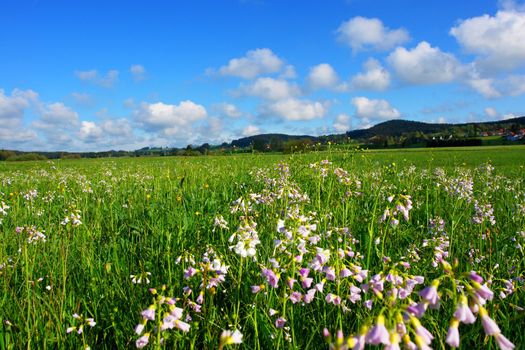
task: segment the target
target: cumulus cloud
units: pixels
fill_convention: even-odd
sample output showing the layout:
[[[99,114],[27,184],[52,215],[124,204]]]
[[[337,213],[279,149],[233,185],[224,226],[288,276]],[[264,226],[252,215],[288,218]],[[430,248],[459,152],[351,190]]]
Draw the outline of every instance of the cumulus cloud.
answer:
[[[101,137],[103,132],[101,127],[96,124],[95,122],[87,121],[82,121],[78,135],[81,140],[87,142],[96,142]]]
[[[335,119],[333,126],[334,130],[338,133],[343,133],[351,129],[351,118],[349,115],[345,114],[339,114]]]
[[[356,116],[359,118],[364,118],[380,120],[386,120],[399,118],[401,114],[396,108],[392,107],[388,101],[381,99],[369,99],[365,97],[354,97],[351,102],[355,106],[356,110]]]
[[[282,73],[278,76],[282,79],[295,79],[297,76],[295,68],[293,65],[287,65],[282,71]]]
[[[367,18],[358,16],[342,23],[337,30],[337,36],[339,41],[351,47],[354,52],[366,50],[378,50],[385,51],[406,42],[410,39],[408,32],[403,28],[391,30],[383,25],[382,21],[376,18]]]
[[[461,65],[453,55],[442,51],[436,47],[432,47],[428,42],[422,41],[415,48],[408,50],[403,47],[398,47],[388,56],[387,61],[393,68],[400,79],[407,83],[419,85],[445,83],[450,82],[457,78],[461,71]]]
[[[283,79],[276,79],[268,77],[257,78],[253,83],[246,85],[242,85],[238,90],[234,91],[234,95],[245,96],[252,96],[262,98],[268,100],[277,100],[284,99],[299,95],[301,91],[298,86]]]
[[[254,125],[247,125],[242,131],[242,136],[246,137],[256,135],[260,133],[260,128]]]
[[[310,69],[309,74],[306,80],[309,88],[313,90],[322,89],[331,89],[336,87],[339,82],[339,78],[336,72],[330,64],[322,63],[315,66]]]
[[[496,118],[499,114],[495,108],[491,107],[488,107],[484,109],[485,114],[489,117],[492,118]]]
[[[234,104],[228,103],[220,103],[222,104],[215,105],[214,108],[219,113],[222,115],[232,118],[240,118],[243,114]]]
[[[379,61],[373,58],[370,58],[365,62],[364,67],[364,72],[358,74],[353,77],[350,84],[351,88],[357,90],[363,90],[382,91],[387,89],[390,85],[390,73],[381,65]]]
[[[275,101],[262,106],[262,115],[275,116],[290,121],[300,121],[311,120],[323,117],[327,111],[327,109],[325,105],[319,102],[306,100],[295,98],[287,98]]]
[[[145,67],[139,64],[135,64],[130,67],[130,73],[131,73],[134,80],[137,81],[141,81],[145,79],[146,79],[146,72]]]
[[[151,104],[147,103],[142,103],[137,111],[135,111],[135,119],[145,130],[158,133],[166,137],[173,137],[186,140],[192,134],[193,124],[196,122],[207,118],[207,111],[203,106],[188,100],[180,102],[178,105],[168,104],[160,102]]]
[[[82,106],[88,106],[88,107],[93,105],[93,99],[91,95],[87,93],[84,93],[74,92],[70,94],[76,104]]]
[[[94,70],[82,71],[76,71],[75,74],[78,79],[103,87],[108,88],[112,87],[118,80],[119,72],[116,70],[110,70],[104,75],[100,75],[97,70],[93,69]]]
[[[12,91],[10,96],[5,94],[4,90],[0,89],[0,123],[3,128],[14,128],[22,126],[25,110],[34,102],[38,101],[38,94],[31,90],[23,90],[15,89]]]
[[[478,64],[483,68],[487,70],[510,70],[520,66],[525,66],[525,12],[516,11],[515,9],[509,8],[508,10],[498,11],[495,16],[485,15],[464,20],[450,30],[450,34],[456,38],[458,42],[466,52],[473,54],[478,55]]]
[[[40,115],[41,117],[41,121],[46,123],[50,127],[59,127],[63,126],[74,125],[78,123],[79,118],[78,113],[69,107],[60,102],[49,104],[43,108]]]
[[[219,68],[218,74],[224,76],[233,76],[248,79],[252,79],[263,74],[269,74],[279,72],[285,63],[268,48],[257,49],[248,51],[245,56],[231,59],[228,64]],[[209,70],[209,73],[214,73],[214,70]]]
[[[465,83],[478,93],[488,99],[497,98],[501,96],[501,94],[494,86],[494,80],[490,78],[471,77],[465,80]]]

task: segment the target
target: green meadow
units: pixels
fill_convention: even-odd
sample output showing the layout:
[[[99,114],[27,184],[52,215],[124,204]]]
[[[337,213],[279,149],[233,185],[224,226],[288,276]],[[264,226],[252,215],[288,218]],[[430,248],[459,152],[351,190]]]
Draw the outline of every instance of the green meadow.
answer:
[[[339,149],[303,154],[251,154],[227,156],[128,158],[23,162],[0,162],[0,349],[124,349],[128,348],[205,349],[241,348],[252,349],[310,349],[419,348],[504,349],[523,348],[525,316],[524,272],[525,218],[525,146],[486,147],[470,148],[377,150]]]

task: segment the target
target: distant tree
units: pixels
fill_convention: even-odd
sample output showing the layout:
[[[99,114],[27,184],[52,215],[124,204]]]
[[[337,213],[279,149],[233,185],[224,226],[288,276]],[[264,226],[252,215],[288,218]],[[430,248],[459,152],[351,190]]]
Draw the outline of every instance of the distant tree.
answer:
[[[253,149],[259,152],[266,152],[267,150],[267,145],[264,139],[256,138],[253,141],[252,145]]]
[[[6,150],[0,150],[0,161],[3,161],[8,159],[8,158],[16,156],[16,153],[14,151]]]

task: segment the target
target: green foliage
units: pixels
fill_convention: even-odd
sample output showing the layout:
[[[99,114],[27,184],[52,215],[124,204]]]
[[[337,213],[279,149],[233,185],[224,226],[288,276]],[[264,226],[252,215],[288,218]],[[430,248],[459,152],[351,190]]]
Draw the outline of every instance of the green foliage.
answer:
[[[47,157],[41,154],[33,153],[23,153],[25,154],[11,156],[5,160],[10,161],[30,161],[41,160],[45,160],[48,158]]]

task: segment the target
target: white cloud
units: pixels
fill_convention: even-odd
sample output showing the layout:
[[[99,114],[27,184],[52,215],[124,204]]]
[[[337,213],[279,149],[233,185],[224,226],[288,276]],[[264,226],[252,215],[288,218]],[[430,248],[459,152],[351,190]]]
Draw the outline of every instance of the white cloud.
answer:
[[[117,82],[119,74],[118,70],[109,70],[105,76],[99,74],[97,70],[90,70],[86,71],[76,71],[75,74],[77,78],[83,81],[89,82],[102,87],[109,88],[113,86]]]
[[[131,73],[134,80],[137,81],[141,81],[145,79],[146,77],[146,72],[145,67],[139,64],[135,64],[130,67],[130,73]]]
[[[231,118],[238,118],[242,116],[243,114],[234,104],[226,103],[222,103],[215,106],[213,107],[222,115],[223,115],[227,116]]]
[[[365,62],[364,67],[365,71],[354,76],[351,80],[350,86],[354,89],[361,90],[365,90],[382,91],[387,89],[390,85],[390,73],[382,66],[378,60],[371,58]]]
[[[512,119],[520,117],[519,116],[513,113],[507,113],[509,114],[505,114],[501,116],[502,121],[503,120],[505,120]]]
[[[486,98],[492,99],[493,98],[497,98],[501,96],[501,94],[494,86],[494,80],[489,78],[485,78],[473,77],[474,78],[469,78],[464,82],[475,91]]]
[[[30,105],[38,100],[38,94],[31,90],[24,90],[14,89],[9,96],[4,93],[4,90],[0,89],[0,123],[3,128],[14,128],[22,126],[25,110],[30,107]]]
[[[307,78],[307,84],[309,88],[314,90],[321,89],[331,89],[336,87],[339,82],[339,78],[336,72],[330,64],[325,63],[321,63],[311,68],[309,74]]]
[[[79,119],[78,113],[73,110],[69,107],[60,102],[48,104],[41,112],[41,120],[47,124],[51,127],[60,127],[77,124]]]
[[[84,93],[74,92],[70,94],[77,105],[86,106],[92,106],[93,104],[93,98],[88,93]]]
[[[369,99],[365,97],[354,97],[351,102],[356,108],[356,116],[360,118],[376,119],[380,119],[384,120],[400,118],[401,114],[397,109],[392,107],[388,101],[380,99]]]
[[[291,121],[311,120],[313,119],[322,118],[328,109],[322,103],[294,98],[288,98],[276,101],[263,106],[262,109],[263,115],[276,116]]]
[[[403,28],[392,30],[384,26],[380,19],[374,18],[367,18],[358,16],[342,23],[337,31],[339,41],[351,47],[355,52],[365,50],[388,50],[398,45],[408,41],[410,38],[408,32]]]
[[[525,11],[525,3],[520,4],[514,0],[498,0],[498,4],[500,8],[506,11],[521,11],[521,12]]]
[[[349,115],[345,114],[339,114],[336,118],[333,125],[334,130],[338,133],[343,133],[351,129],[351,118]]]
[[[279,76],[282,79],[295,79],[297,76],[295,68],[293,65],[287,65]]]
[[[388,56],[387,61],[394,69],[398,77],[402,80],[408,83],[421,85],[426,84],[434,84],[451,82],[461,74],[461,65],[453,55],[442,51],[438,47],[433,47],[428,43],[424,41],[418,44],[415,48],[408,50],[403,47],[398,47]]]
[[[247,125],[242,131],[242,136],[246,137],[255,135],[260,133],[260,129],[257,126],[253,125]]]
[[[487,116],[492,118],[496,118],[499,114],[495,108],[491,107],[486,107],[484,111]]]
[[[300,89],[295,85],[285,80],[266,77],[259,78],[249,85],[242,85],[238,90],[234,91],[234,94],[251,96],[259,97],[268,100],[278,100],[292,97],[300,94]]]
[[[502,81],[502,88],[508,95],[515,96],[525,94],[525,75],[511,75]]]
[[[268,48],[257,49],[248,51],[244,57],[236,58],[231,59],[228,64],[219,68],[218,73],[224,76],[231,76],[240,77],[246,79],[252,79],[262,74],[267,74],[279,72],[283,66],[284,62]]]
[[[525,66],[525,12],[520,12],[513,10],[500,11],[494,16],[485,15],[468,19],[461,22],[450,30],[450,34],[454,36],[466,52],[479,55],[479,65],[485,69],[508,70],[521,66]]]
[[[94,122],[88,121],[82,121],[78,135],[78,136],[82,141],[87,142],[95,142],[99,140],[103,133],[103,129]]]
[[[108,135],[112,137],[129,137],[133,135],[133,129],[131,124],[129,120],[125,118],[120,118],[118,119],[108,119],[104,120],[101,124],[101,129]]]
[[[152,104],[142,103],[139,109],[135,111],[135,119],[148,131],[158,132],[167,137],[174,137],[187,140],[193,135],[193,123],[207,118],[207,111],[203,106],[188,100],[180,102],[178,105],[167,104],[160,102]]]

